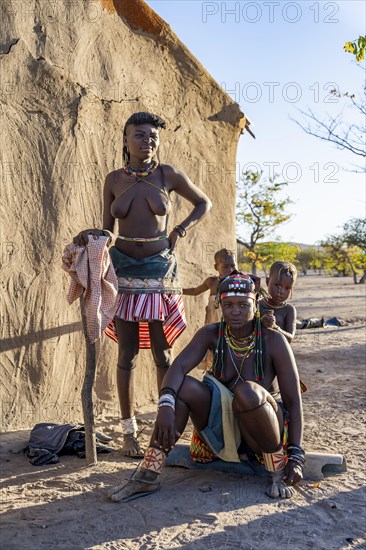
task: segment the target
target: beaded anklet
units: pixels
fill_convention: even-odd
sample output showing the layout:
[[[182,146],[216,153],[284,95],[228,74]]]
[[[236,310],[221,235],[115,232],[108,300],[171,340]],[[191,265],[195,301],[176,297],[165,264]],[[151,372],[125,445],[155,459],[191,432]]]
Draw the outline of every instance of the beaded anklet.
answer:
[[[155,473],[160,474],[165,464],[166,460],[166,456],[165,452],[161,450],[154,447],[148,447],[145,453],[144,459],[141,463],[140,467],[147,470]]]

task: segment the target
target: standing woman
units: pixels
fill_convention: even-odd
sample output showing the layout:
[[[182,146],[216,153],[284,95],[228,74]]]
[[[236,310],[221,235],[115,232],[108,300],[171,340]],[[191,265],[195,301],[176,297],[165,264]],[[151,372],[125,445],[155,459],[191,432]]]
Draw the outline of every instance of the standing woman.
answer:
[[[159,145],[159,131],[167,126],[160,117],[148,112],[136,112],[125,123],[123,138],[123,154],[124,166],[107,175],[104,188],[103,230],[93,229],[82,231],[74,240],[75,244],[86,245],[90,234],[96,237],[108,234],[112,237],[116,218],[118,222],[118,235],[110,253],[119,282],[119,301],[115,318],[107,333],[118,342],[117,386],[121,410],[124,441],[122,452],[125,456],[143,456],[137,438],[137,425],[134,413],[135,379],[135,369],[139,348],[150,348],[157,368],[157,382],[159,390],[167,369],[173,361],[172,345],[186,326],[185,316],[174,251],[179,241],[211,209],[211,203],[207,196],[191,182],[185,174],[166,164],[161,164],[155,160]],[[168,233],[168,218],[172,205],[170,195],[172,191],[189,201],[193,206],[191,213]]]

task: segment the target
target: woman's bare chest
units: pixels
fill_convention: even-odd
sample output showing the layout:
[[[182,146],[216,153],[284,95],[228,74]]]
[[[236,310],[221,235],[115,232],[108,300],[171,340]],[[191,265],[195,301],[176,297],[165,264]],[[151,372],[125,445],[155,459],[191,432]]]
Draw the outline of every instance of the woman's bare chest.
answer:
[[[143,217],[144,215],[161,216],[166,216],[170,210],[170,200],[169,195],[165,187],[161,187],[161,182],[155,178],[154,181],[150,181],[145,178],[134,177],[126,179],[125,177],[115,184],[112,190],[114,197],[111,206],[111,213],[114,218],[120,219],[125,218],[129,215],[138,215]]]

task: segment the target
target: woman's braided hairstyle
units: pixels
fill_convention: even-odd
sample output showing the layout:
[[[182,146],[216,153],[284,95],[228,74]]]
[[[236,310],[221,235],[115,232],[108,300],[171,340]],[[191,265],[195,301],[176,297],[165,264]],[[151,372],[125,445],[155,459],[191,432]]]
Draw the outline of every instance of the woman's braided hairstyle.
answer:
[[[129,125],[135,125],[150,124],[158,129],[160,128],[165,129],[166,125],[165,121],[157,115],[149,112],[136,112],[129,117],[125,124],[123,132],[123,136],[126,136],[126,130]],[[126,165],[130,160],[130,155],[126,145],[123,145],[123,164]]]

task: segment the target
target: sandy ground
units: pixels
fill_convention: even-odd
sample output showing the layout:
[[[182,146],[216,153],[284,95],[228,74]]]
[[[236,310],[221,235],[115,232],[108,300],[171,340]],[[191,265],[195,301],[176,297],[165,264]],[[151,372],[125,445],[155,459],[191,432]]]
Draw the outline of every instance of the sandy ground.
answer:
[[[349,321],[347,326],[334,329],[300,330],[293,347],[301,376],[310,390],[304,395],[305,433],[305,450],[344,454],[347,458],[348,473],[329,476],[319,483],[303,482],[292,501],[273,501],[265,495],[266,479],[207,471],[201,472],[176,468],[166,468],[161,477],[160,493],[126,504],[117,504],[107,501],[106,494],[108,488],[129,478],[138,462],[120,457],[118,450],[108,455],[100,455],[97,466],[87,468],[81,458],[63,456],[59,464],[37,467],[30,465],[20,450],[29,436],[27,431],[3,434],[1,442],[2,511],[1,526],[1,543],[3,550],[47,548],[66,549],[166,549],[170,548],[201,549],[219,548],[236,549],[327,549],[366,548],[365,528],[366,524],[364,479],[365,467],[365,425],[364,421],[365,387],[365,287],[353,285],[351,279],[332,278],[309,275],[298,280],[293,300],[298,312],[298,318],[338,316]],[[114,418],[98,418],[98,429],[115,437],[121,433]],[[140,411],[139,419],[146,427],[143,440],[146,444],[153,423],[154,411]],[[118,437],[113,445],[118,449]]]

